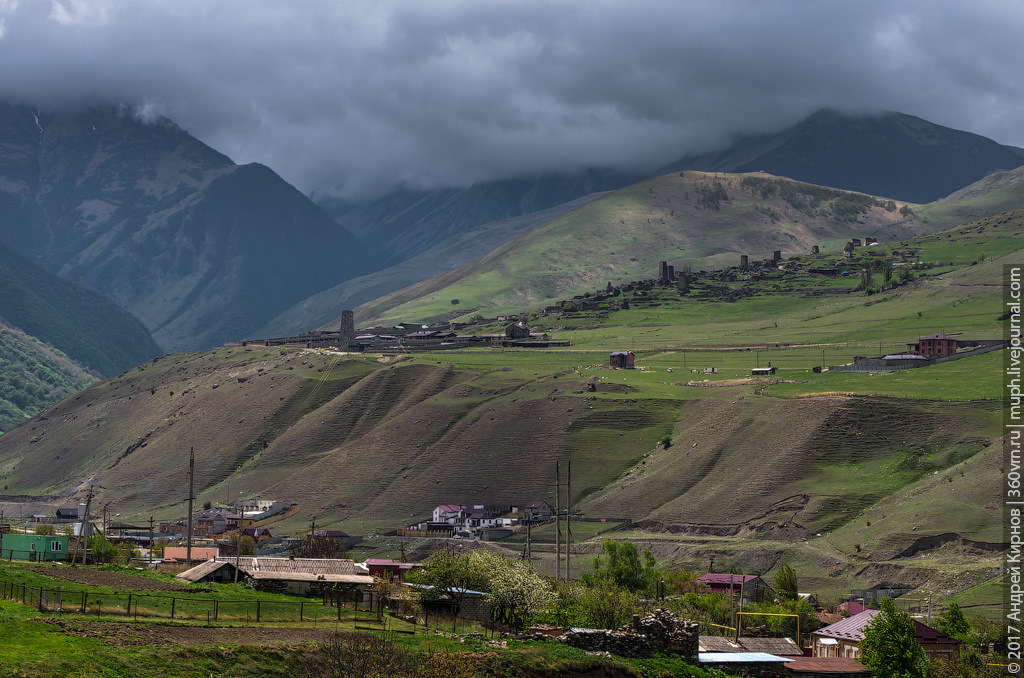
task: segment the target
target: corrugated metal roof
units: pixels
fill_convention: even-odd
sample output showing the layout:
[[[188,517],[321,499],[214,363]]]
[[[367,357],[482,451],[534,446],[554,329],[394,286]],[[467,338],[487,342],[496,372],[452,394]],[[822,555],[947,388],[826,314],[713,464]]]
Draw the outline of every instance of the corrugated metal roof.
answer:
[[[177,579],[193,583],[199,581],[227,564],[226,562],[220,561],[210,560],[191,568],[177,575]]]
[[[699,663],[773,663],[792,662],[793,658],[781,657],[762,652],[698,652]]]
[[[866,627],[875,615],[880,614],[880,610],[871,610],[869,609],[844,619],[841,621],[818,630],[814,631],[812,635],[848,640],[858,641],[863,640],[864,636],[862,629]]]
[[[304,559],[253,557],[242,557],[237,559],[238,568],[247,576],[257,580],[312,581],[321,581],[337,583],[371,584],[373,580],[366,567],[350,560],[328,559]],[[206,562],[178,575],[179,580],[198,581],[224,566],[236,564],[236,558],[228,557]]]
[[[705,583],[724,584],[728,584],[731,582],[737,585],[748,582],[760,578],[756,575],[732,575],[725,573],[707,573],[698,578],[697,580]]]
[[[837,657],[823,658],[805,657],[798,658],[786,665],[787,670],[793,673],[836,673],[840,674],[859,673],[870,674],[871,669],[852,658]]]

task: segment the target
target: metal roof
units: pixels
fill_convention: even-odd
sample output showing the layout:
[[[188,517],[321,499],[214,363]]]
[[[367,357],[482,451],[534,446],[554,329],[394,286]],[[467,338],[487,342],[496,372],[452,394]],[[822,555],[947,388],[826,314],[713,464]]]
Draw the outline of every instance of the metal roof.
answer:
[[[762,652],[698,652],[699,663],[773,663],[792,662],[793,658],[782,657]]]
[[[812,657],[796,658],[792,663],[787,664],[786,667],[789,672],[798,674],[804,672],[816,674],[826,674],[831,673],[842,674],[859,673],[870,674],[870,669],[853,658],[837,657],[822,658]]]

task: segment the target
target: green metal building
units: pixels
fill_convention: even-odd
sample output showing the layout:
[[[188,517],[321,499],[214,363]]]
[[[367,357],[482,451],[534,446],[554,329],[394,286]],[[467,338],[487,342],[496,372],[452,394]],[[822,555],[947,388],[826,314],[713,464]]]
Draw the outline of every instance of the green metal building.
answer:
[[[13,559],[35,561],[53,561],[66,560],[68,556],[68,547],[69,537],[52,535],[18,534],[7,533],[0,535],[0,559],[5,560]]]

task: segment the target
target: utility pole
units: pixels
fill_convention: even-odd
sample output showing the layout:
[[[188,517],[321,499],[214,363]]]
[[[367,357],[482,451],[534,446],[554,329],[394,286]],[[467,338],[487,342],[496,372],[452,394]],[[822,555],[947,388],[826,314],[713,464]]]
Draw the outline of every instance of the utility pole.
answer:
[[[187,528],[187,536],[186,559],[188,568],[192,568],[191,548],[192,550],[193,529],[192,525],[193,519],[194,485],[194,448],[190,446],[189,471],[189,488],[188,505]]]
[[[84,514],[81,520],[81,528],[76,545],[76,549],[75,554],[72,560],[72,567],[76,565],[78,551],[81,546],[82,540],[86,538],[87,527],[90,507],[93,496],[93,488],[91,485],[88,494]],[[83,554],[82,561],[84,567],[86,559],[85,553],[85,549],[82,549]]]
[[[102,544],[102,553],[104,558],[106,557],[107,549],[107,544],[106,535],[108,528],[108,510],[109,502],[104,505],[103,510],[103,521]]]
[[[526,553],[527,561],[532,564],[532,520],[527,520],[527,534]]]
[[[571,540],[571,494],[570,490],[571,486],[571,460],[567,464],[566,497],[566,535],[565,558],[565,580],[567,583],[570,579],[570,562]]]
[[[734,580],[734,576],[731,572],[730,575],[730,626],[732,626],[735,634],[737,630],[735,620],[735,607],[734,609],[735,601]]]
[[[152,515],[149,520],[149,564],[152,565],[153,551],[154,546],[153,533],[154,520]]]
[[[560,493],[560,471],[559,462],[556,461],[555,486],[555,501],[556,505],[555,509],[556,535],[556,564],[555,580],[558,581],[561,573],[561,516]]]

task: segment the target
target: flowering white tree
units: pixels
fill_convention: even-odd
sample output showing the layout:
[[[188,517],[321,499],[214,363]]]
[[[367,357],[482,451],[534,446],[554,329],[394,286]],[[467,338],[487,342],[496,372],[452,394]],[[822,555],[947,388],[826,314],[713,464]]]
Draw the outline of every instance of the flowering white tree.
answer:
[[[519,630],[528,619],[547,605],[553,597],[551,589],[547,583],[528,566],[518,561],[504,560],[503,564],[496,568],[491,578],[490,591],[487,598],[492,607],[495,618],[503,621]]]

